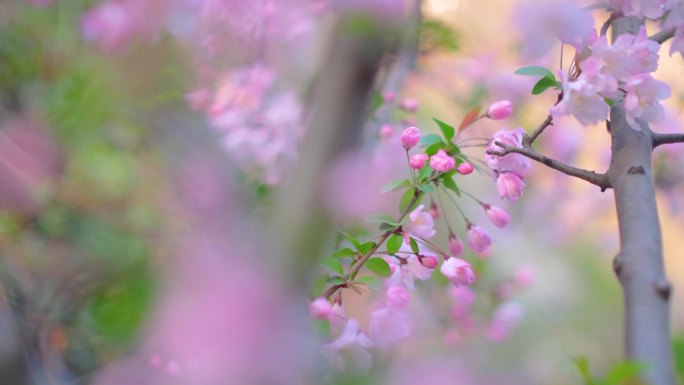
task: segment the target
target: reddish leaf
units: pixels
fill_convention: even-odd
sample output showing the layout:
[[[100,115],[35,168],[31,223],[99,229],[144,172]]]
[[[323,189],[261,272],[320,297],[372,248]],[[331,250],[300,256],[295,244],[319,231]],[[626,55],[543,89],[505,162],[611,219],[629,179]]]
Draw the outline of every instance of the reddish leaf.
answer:
[[[467,113],[463,119],[458,129],[459,133],[469,126],[470,125],[475,121],[476,121],[479,115],[481,110],[481,106],[476,106]]]

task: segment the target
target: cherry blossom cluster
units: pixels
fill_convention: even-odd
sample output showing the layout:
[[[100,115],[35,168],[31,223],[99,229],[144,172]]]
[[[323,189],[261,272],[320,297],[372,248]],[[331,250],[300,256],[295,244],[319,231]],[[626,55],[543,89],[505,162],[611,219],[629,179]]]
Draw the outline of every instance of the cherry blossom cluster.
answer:
[[[437,268],[450,284],[454,307],[451,318],[455,322],[447,336],[447,342],[454,343],[454,335],[471,333],[478,328],[471,315],[471,306],[475,299],[475,292],[469,287],[477,281],[477,268],[472,262],[463,258],[465,247],[451,223],[441,212],[442,196],[446,196],[461,215],[465,231],[465,244],[483,264],[493,243],[487,231],[469,219],[457,202],[457,197],[466,196],[478,202],[491,223],[498,228],[508,226],[510,215],[503,209],[484,202],[459,187],[456,180],[472,173],[475,168],[468,155],[461,152],[456,128],[435,118],[442,135],[422,135],[419,128],[412,126],[404,129],[399,140],[405,151],[411,178],[390,182],[382,191],[405,190],[399,208],[402,213],[398,219],[388,215],[379,215],[367,221],[380,224],[382,234],[365,243],[347,233],[343,233],[346,243],[322,263],[335,274],[324,276],[326,291],[310,303],[310,315],[329,324],[330,334],[337,337],[322,347],[322,352],[337,369],[344,370],[351,364],[357,369],[366,370],[372,365],[371,348],[386,348],[406,339],[413,333],[414,325],[408,308],[418,281],[429,281]],[[493,311],[491,320],[483,327],[484,333],[491,341],[501,341],[512,331],[522,314],[519,306],[506,300],[515,287],[523,287],[530,280],[529,275],[502,285],[509,289],[495,289],[501,299]],[[359,290],[374,283],[381,288],[366,329],[355,319],[346,315],[341,294],[344,289]],[[520,195],[505,185],[510,177],[518,178],[520,184],[530,164],[514,155],[488,160],[498,174],[501,197],[516,201]],[[508,118],[512,113],[512,105],[508,100],[493,103],[482,115],[477,108],[465,118],[458,130],[458,134],[469,125],[482,118],[500,120]],[[444,220],[448,233],[446,251],[432,241],[437,233],[436,222],[439,218]],[[516,133],[502,132],[499,139],[514,144],[520,140]],[[380,283],[372,275],[359,275],[362,269],[381,277]],[[427,196],[433,197],[431,205],[420,202]],[[422,150],[412,154],[418,147]]]
[[[488,167],[495,173],[496,177],[497,190],[501,198],[516,202],[519,200],[523,193],[525,186],[524,180],[530,168],[530,160],[524,156],[516,153],[512,153],[504,156],[492,155],[485,155],[485,161]],[[502,149],[495,143],[499,143],[515,147],[522,148],[522,142],[524,131],[521,127],[511,131],[507,130],[501,130],[496,133],[491,140],[487,150],[496,151]]]

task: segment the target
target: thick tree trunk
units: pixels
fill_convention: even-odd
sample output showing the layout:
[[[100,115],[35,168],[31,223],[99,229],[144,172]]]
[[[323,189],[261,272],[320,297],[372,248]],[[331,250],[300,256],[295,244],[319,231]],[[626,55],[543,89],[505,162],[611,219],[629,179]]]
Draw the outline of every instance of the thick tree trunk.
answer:
[[[648,368],[642,378],[650,385],[672,385],[674,381],[671,350],[669,300],[671,289],[664,270],[661,232],[656,204],[651,163],[652,153],[652,140],[647,126],[643,125],[641,130],[635,130],[627,124],[622,106],[617,104],[610,110],[610,127],[612,142],[612,157],[608,175],[614,191],[620,234],[620,251],[614,262],[614,268],[623,290],[625,311],[625,348],[627,358],[648,363]],[[640,24],[639,20],[620,18],[613,23],[614,38],[622,33],[633,32]]]

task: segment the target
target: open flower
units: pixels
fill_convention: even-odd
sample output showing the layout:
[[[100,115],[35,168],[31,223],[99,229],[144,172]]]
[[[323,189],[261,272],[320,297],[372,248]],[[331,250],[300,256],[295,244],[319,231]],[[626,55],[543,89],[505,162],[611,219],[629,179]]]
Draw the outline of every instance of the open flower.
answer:
[[[367,349],[373,347],[373,343],[359,328],[358,322],[353,319],[349,319],[346,323],[345,327],[341,335],[334,341],[324,345],[321,349],[323,355],[327,357],[336,368],[341,371],[345,370],[345,361],[352,361],[357,368],[362,371],[368,371],[372,364],[372,355]]]
[[[410,235],[426,239],[432,237],[436,232],[434,229],[434,221],[429,212],[422,211],[425,205],[420,205],[409,214],[409,220],[406,226],[406,233]]]
[[[476,276],[472,267],[467,261],[453,257],[444,261],[440,269],[441,273],[453,284],[457,286],[464,285],[470,285],[475,282]]]

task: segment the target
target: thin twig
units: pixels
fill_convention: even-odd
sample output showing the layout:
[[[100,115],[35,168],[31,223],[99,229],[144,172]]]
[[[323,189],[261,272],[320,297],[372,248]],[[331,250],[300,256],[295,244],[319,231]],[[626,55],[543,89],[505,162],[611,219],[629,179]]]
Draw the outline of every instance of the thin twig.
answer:
[[[548,157],[537,152],[530,146],[525,144],[529,141],[523,140],[524,146],[523,148],[512,146],[499,142],[495,142],[496,145],[502,148],[502,150],[489,150],[487,153],[491,155],[502,156],[512,153],[517,153],[543,164],[551,168],[561,172],[567,175],[576,177],[598,186],[603,191],[611,187],[610,180],[606,174],[601,174],[591,171],[571,166]]]
[[[675,32],[675,28],[668,28],[670,29],[663,30],[649,37],[649,39],[657,42],[661,44],[670,39],[674,37]]]

